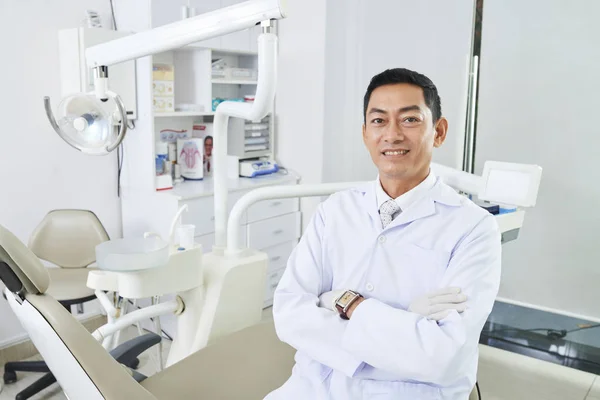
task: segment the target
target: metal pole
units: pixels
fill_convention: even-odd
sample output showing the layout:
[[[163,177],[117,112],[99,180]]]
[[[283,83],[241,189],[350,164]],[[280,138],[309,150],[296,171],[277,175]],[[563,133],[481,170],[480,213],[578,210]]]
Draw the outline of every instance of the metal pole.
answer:
[[[474,166],[475,162],[474,158],[475,146],[475,128],[476,116],[475,112],[476,108],[476,100],[478,80],[479,60],[479,56],[473,56],[470,75],[470,81],[468,99],[467,119],[465,139],[465,143],[463,163],[463,169],[465,172],[474,173]]]

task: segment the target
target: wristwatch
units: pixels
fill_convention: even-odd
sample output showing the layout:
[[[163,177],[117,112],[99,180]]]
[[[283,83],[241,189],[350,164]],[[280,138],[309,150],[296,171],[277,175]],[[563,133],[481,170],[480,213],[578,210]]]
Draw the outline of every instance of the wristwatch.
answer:
[[[354,302],[363,297],[362,295],[358,293],[351,290],[346,290],[341,296],[336,299],[334,303],[337,310],[339,314],[342,319],[348,320],[347,312]]]

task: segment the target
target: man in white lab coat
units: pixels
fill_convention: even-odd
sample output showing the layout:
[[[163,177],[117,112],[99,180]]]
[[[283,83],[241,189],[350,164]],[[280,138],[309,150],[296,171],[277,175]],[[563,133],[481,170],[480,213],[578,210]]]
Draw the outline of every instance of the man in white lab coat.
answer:
[[[273,313],[278,336],[297,350],[295,367],[289,380],[265,399],[401,399],[414,400],[443,399],[467,399],[476,381],[479,335],[492,308],[499,287],[501,260],[501,245],[499,229],[493,216],[439,180],[430,170],[433,148],[443,145],[449,124],[442,116],[440,99],[435,85],[424,75],[404,69],[392,69],[383,72],[372,79],[365,95],[363,135],[364,142],[379,172],[378,178],[365,186],[338,193],[321,203],[289,261],[287,269],[275,293]]]

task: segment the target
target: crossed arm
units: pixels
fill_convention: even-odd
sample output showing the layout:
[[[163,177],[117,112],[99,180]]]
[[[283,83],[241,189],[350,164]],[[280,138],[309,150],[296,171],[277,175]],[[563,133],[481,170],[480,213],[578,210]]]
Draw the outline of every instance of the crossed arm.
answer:
[[[351,377],[355,375],[363,363],[384,371],[398,380],[410,380],[441,385],[447,385],[461,378],[471,366],[467,356],[476,351],[480,332],[491,310],[498,290],[500,269],[500,238],[496,223],[492,216],[484,218],[461,243],[454,252],[440,286],[460,287],[468,297],[468,309],[461,314],[453,312],[439,321],[427,319],[415,313],[394,308],[375,299],[364,300],[351,312],[349,321],[342,320],[328,309],[319,307],[319,296],[326,291],[324,275],[330,275],[322,261],[322,236],[324,228],[323,211],[320,207],[290,258],[287,269],[275,293],[274,306],[275,325],[280,339],[320,363]]]

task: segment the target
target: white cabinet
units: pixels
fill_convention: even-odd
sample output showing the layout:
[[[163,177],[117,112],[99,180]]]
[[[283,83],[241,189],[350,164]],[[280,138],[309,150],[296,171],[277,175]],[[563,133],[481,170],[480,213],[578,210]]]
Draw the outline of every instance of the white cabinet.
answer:
[[[267,277],[267,281],[265,291],[265,297],[264,306],[267,307],[272,306],[273,302],[274,294],[278,284],[282,277],[284,272],[285,272],[285,268],[280,268],[280,269],[268,272]]]
[[[299,237],[299,229],[300,223],[299,213],[291,213],[260,221],[248,224],[247,233],[248,231],[248,243],[249,247],[261,250],[279,244],[294,240]]]
[[[298,199],[275,199],[273,200],[267,200],[259,202],[250,207],[249,208],[247,214],[247,222],[250,223],[274,217],[280,215],[291,213],[299,209]]]
[[[269,263],[269,271],[274,271],[286,267],[288,259],[295,246],[297,241],[295,240],[276,245],[262,250],[268,255]]]

